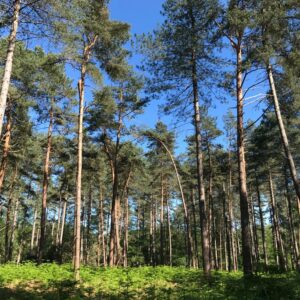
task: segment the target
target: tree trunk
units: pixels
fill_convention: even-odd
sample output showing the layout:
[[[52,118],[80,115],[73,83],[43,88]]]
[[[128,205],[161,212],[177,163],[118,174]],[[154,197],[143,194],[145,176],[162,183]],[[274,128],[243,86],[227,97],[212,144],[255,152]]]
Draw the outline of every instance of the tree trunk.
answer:
[[[202,148],[201,125],[200,112],[198,94],[197,68],[196,61],[195,50],[192,53],[192,73],[193,95],[194,114],[196,147],[197,171],[198,195],[199,200],[200,220],[202,240],[202,252],[203,268],[205,276],[209,276],[211,267],[210,264],[210,246],[209,241],[208,222],[206,210],[205,190],[203,176],[203,157]]]
[[[278,253],[279,262],[279,266],[281,270],[285,271],[287,270],[286,265],[281,237],[279,226],[277,210],[275,199],[273,183],[272,174],[270,170],[269,172],[269,181],[270,201],[272,214],[274,233],[276,246]]]
[[[290,171],[296,193],[297,198],[298,202],[298,210],[300,216],[300,184],[297,172],[292,154],[290,149],[289,142],[287,135],[282,117],[281,112],[279,101],[277,95],[277,93],[273,76],[272,67],[270,63],[267,67],[267,70],[270,87],[272,92],[273,100],[277,121],[279,128],[282,142]]]
[[[262,244],[264,260],[265,269],[266,271],[268,267],[268,263],[267,248],[266,243],[265,228],[263,214],[260,191],[258,179],[256,173],[255,175],[256,185],[256,189],[258,205],[260,221],[261,233],[262,240]]]
[[[98,251],[97,255],[98,259],[98,266],[100,266],[101,260],[101,250],[99,249],[102,249],[102,253],[103,265],[105,268],[107,264],[106,261],[106,245],[104,231],[105,231],[104,224],[104,215],[103,200],[104,202],[103,195],[103,191],[101,186],[100,184],[99,193],[99,198],[98,217]]]
[[[87,266],[89,259],[90,244],[91,240],[90,238],[91,232],[90,234],[91,228],[91,222],[92,204],[92,185],[90,181],[88,200],[87,215],[86,235],[86,240],[84,252],[85,252],[84,258],[84,262]]]
[[[128,239],[129,215],[129,208],[128,191],[128,187],[127,189],[125,199],[125,209],[124,224],[124,237],[123,256],[123,266],[126,267],[128,266]]]
[[[169,266],[172,267],[172,258],[173,254],[171,253],[173,253],[172,248],[172,233],[171,228],[170,211],[169,201],[168,196],[166,200],[167,208],[167,213],[168,229],[168,234],[169,250]]]
[[[11,214],[13,203],[13,197],[14,187],[17,176],[18,171],[18,167],[16,165],[14,172],[10,187],[10,191],[9,191],[7,207],[6,215],[5,234],[5,256],[4,254],[5,261],[6,263],[9,259],[10,241],[9,236],[11,221]]]
[[[165,261],[164,260],[164,183],[163,174],[161,174],[161,193],[160,212],[160,264],[163,265],[164,265]]]
[[[15,232],[17,225],[18,213],[19,201],[20,200],[16,199],[13,221],[11,232],[9,245],[8,256],[8,261],[12,261],[13,253],[13,248],[15,237]]]
[[[230,233],[228,227],[228,212],[226,202],[227,195],[226,191],[225,184],[223,184],[223,213],[224,223],[225,239],[224,243],[227,256],[227,265],[227,270],[230,271],[232,270],[232,261],[230,239]]]
[[[0,137],[2,133],[2,130],[3,122],[6,106],[11,77],[13,62],[14,53],[16,42],[16,38],[18,29],[19,21],[19,17],[21,6],[21,0],[15,0],[14,5],[14,10],[11,29],[8,41],[8,45],[5,65],[0,96]]]
[[[83,53],[83,59],[81,67],[81,76],[78,82],[79,103],[78,122],[78,130],[77,135],[78,139],[77,160],[76,188],[75,210],[74,227],[74,252],[73,256],[75,281],[76,280],[77,282],[80,278],[80,269],[81,235],[81,199],[82,177],[82,163],[83,141],[83,120],[84,112],[85,80],[87,69],[87,65],[90,59],[91,51],[95,44],[99,36],[95,35],[93,39],[89,45],[85,46]]]
[[[191,194],[191,202],[192,206],[193,224],[193,235],[195,247],[194,252],[195,252],[195,256],[197,261],[197,267],[199,267],[199,260],[198,247],[197,230],[196,213],[196,206],[194,194],[194,190],[192,187]]]
[[[44,246],[45,240],[45,233],[47,214],[46,209],[47,211],[47,195],[49,182],[50,154],[51,156],[52,141],[53,119],[53,109],[52,104],[51,102],[51,107],[49,113],[50,120],[49,123],[47,139],[47,148],[45,158],[44,168],[43,181],[42,203],[41,213],[40,228],[39,253],[38,251],[38,264],[42,263]]]
[[[290,239],[293,252],[293,260],[297,270],[300,271],[300,263],[298,246],[296,238],[295,230],[294,225],[294,219],[292,211],[292,206],[290,194],[289,192],[288,179],[287,173],[285,168],[284,172],[285,176],[286,199],[288,211],[288,219],[290,234]]]
[[[67,205],[67,201],[65,198],[63,201],[62,217],[60,218],[62,219],[61,224],[59,240],[58,246],[59,244],[59,249],[60,263],[62,263],[62,251],[63,239],[64,231],[66,216]]]
[[[251,275],[253,271],[253,267],[252,263],[251,252],[252,247],[251,244],[250,223],[248,205],[247,178],[246,170],[245,151],[244,131],[243,116],[244,115],[243,108],[243,92],[242,88],[243,80],[242,55],[242,49],[240,44],[236,45],[237,61],[236,79],[237,101],[237,143],[238,157],[239,179],[240,201],[241,220],[242,236],[242,247],[243,263],[244,275]]]
[[[233,203],[232,182],[232,170],[231,151],[231,143],[228,152],[228,208],[229,224],[230,242],[232,253],[231,252],[233,264],[233,270],[237,272],[238,267],[237,266],[237,252],[234,234],[233,221],[234,221],[233,208]]]
[[[11,109],[8,105],[5,112],[7,121],[6,122],[6,126],[4,143],[3,147],[2,158],[0,168],[0,191],[2,190],[3,184],[4,179],[8,161],[8,157],[10,149],[11,134],[12,126],[12,122]]]
[[[62,201],[61,190],[60,192],[59,200],[58,211],[58,215],[57,226],[55,238],[55,246],[57,247],[59,244],[59,235],[61,223],[62,206]]]
[[[32,229],[31,240],[30,248],[31,252],[33,251],[34,247],[35,234],[36,228],[37,217],[38,211],[37,207],[36,207],[34,212],[34,216]]]

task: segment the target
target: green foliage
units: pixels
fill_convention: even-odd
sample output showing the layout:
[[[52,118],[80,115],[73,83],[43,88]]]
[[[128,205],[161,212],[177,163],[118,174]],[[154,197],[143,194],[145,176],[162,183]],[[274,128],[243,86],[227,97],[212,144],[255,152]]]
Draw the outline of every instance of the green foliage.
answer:
[[[129,299],[255,299],[298,299],[300,295],[299,281],[300,277],[296,273],[264,275],[258,275],[251,278],[244,279],[241,272],[236,273],[214,272],[209,282],[204,278],[201,271],[184,268],[159,267],[155,268],[151,267],[129,268],[124,269],[116,268],[109,269],[82,267],[81,272],[81,282],[77,285],[73,280],[71,265],[44,264],[38,267],[30,262],[19,266],[9,264],[0,266],[0,299]]]

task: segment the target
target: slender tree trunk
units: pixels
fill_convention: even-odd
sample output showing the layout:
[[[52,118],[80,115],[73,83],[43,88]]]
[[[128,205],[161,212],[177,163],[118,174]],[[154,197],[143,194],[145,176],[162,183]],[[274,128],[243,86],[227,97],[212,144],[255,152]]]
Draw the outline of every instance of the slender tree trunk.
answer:
[[[8,199],[6,215],[5,234],[5,256],[4,254],[5,261],[6,263],[9,259],[9,255],[10,243],[9,235],[11,228],[10,229],[11,221],[11,214],[13,203],[13,197],[14,187],[17,176],[18,170],[18,166],[16,165],[11,183],[9,192]]]
[[[160,212],[160,264],[163,265],[164,265],[165,261],[164,260],[164,183],[163,174],[161,174],[161,193]]]
[[[300,271],[300,264],[299,251],[297,242],[296,237],[294,225],[294,219],[292,211],[292,206],[288,183],[288,178],[287,173],[285,168],[285,177],[286,199],[288,211],[288,220],[289,224],[291,245],[293,250],[294,263],[296,267],[297,270]]]
[[[243,92],[242,88],[243,80],[242,55],[242,48],[240,44],[236,45],[237,61],[236,79],[237,101],[237,143],[238,157],[239,179],[240,201],[241,220],[242,236],[242,247],[243,263],[244,275],[251,275],[253,271],[253,267],[252,263],[251,252],[252,247],[251,245],[250,222],[248,206],[247,177],[246,171],[245,150],[244,132],[243,115],[244,115],[243,108]]]
[[[15,0],[14,3],[14,11],[12,21],[12,25],[9,36],[8,41],[8,45],[5,65],[0,96],[0,136],[2,132],[3,121],[6,107],[6,106],[9,89],[12,71],[13,63],[14,52],[16,43],[16,39],[18,28],[19,22],[19,18],[21,6],[21,0]]]
[[[86,239],[85,248],[84,252],[85,252],[84,262],[87,266],[89,260],[90,242],[91,242],[90,239],[91,222],[92,204],[92,185],[90,181],[88,200],[87,216],[86,235]]]
[[[273,101],[274,104],[276,117],[280,132],[282,142],[290,171],[297,197],[298,203],[298,210],[300,216],[300,184],[297,172],[292,154],[290,149],[289,142],[287,135],[282,117],[281,112],[280,106],[274,81],[272,68],[271,64],[268,64],[267,69],[268,76],[270,87],[272,91]]]
[[[274,189],[273,184],[273,180],[271,171],[269,171],[269,181],[270,201],[271,207],[273,220],[274,234],[278,253],[279,261],[279,265],[281,270],[285,271],[287,270],[286,265],[281,237],[279,226],[278,218],[277,209],[275,201]]]
[[[208,230],[209,234],[210,254],[210,263],[212,263],[212,259],[215,259],[212,249],[212,245],[215,238],[215,232],[213,216],[214,216],[214,212],[213,193],[213,170],[211,154],[210,148],[210,144],[208,140],[208,137],[206,137],[207,141],[207,149],[209,165],[209,172],[208,170],[209,175],[209,179],[208,198]],[[213,265],[216,265],[215,261],[214,261]]]
[[[47,195],[49,182],[49,178],[50,158],[52,145],[52,141],[53,119],[53,108],[51,103],[51,107],[49,113],[50,120],[49,123],[47,139],[47,148],[45,158],[44,169],[43,182],[42,203],[41,213],[40,230],[39,250],[38,253],[38,261],[39,265],[42,262],[45,239],[45,231],[46,227],[47,211],[46,213],[47,207]]]
[[[125,210],[124,227],[124,238],[123,255],[123,266],[126,267],[128,266],[128,239],[129,215],[129,208],[128,191],[128,187],[127,189],[125,199]]]
[[[59,242],[59,249],[60,263],[62,263],[62,249],[63,241],[64,231],[66,216],[67,205],[67,201],[65,198],[63,201],[62,218],[60,231]]]
[[[150,264],[153,266],[155,266],[155,255],[154,248],[155,250],[154,242],[155,244],[154,235],[154,221],[153,208],[154,204],[153,201],[153,197],[151,194],[150,203],[150,219],[149,236],[149,243],[150,241],[149,250]]]
[[[259,263],[259,256],[260,258],[259,250],[258,239],[256,222],[255,211],[253,199],[252,195],[250,198],[250,213],[252,226],[253,244],[253,256],[257,264]]]
[[[60,192],[58,210],[58,214],[57,227],[55,239],[55,246],[57,247],[59,244],[59,234],[61,225],[61,221],[62,207],[62,201],[61,190]]]
[[[9,261],[12,261],[13,253],[13,249],[15,237],[15,231],[17,227],[18,212],[19,204],[19,199],[16,199],[13,221],[11,232],[9,245],[8,258]]]
[[[267,248],[266,243],[265,228],[263,214],[260,191],[258,179],[256,173],[255,175],[256,185],[256,189],[258,205],[260,221],[261,233],[262,240],[262,244],[264,260],[265,269],[266,271],[268,267],[268,263]]]
[[[80,278],[80,269],[81,235],[81,196],[82,174],[82,162],[83,140],[83,125],[84,103],[84,92],[85,86],[84,88],[85,83],[86,67],[87,62],[86,61],[82,64],[81,73],[81,78],[78,83],[79,97],[79,103],[78,126],[78,138],[77,161],[76,188],[75,213],[74,236],[74,265],[75,279],[78,281]]]
[[[11,133],[12,129],[12,124],[11,107],[8,105],[5,112],[7,121],[6,122],[6,126],[4,142],[3,148],[2,157],[0,168],[0,191],[2,190],[3,184],[4,179],[6,171],[8,161],[8,157],[10,150]]]
[[[36,226],[37,218],[38,210],[36,206],[35,208],[33,222],[32,230],[31,239],[30,249],[31,251],[32,252],[34,248],[34,242],[35,238]]]
[[[173,251],[172,246],[172,233],[171,228],[170,211],[169,201],[168,196],[166,200],[167,208],[167,213],[168,229],[168,235],[169,251],[169,266],[173,267],[172,266]]]
[[[100,253],[101,255],[100,249],[102,249],[102,253],[103,265],[105,267],[107,266],[106,259],[106,247],[105,236],[104,217],[104,213],[103,200],[104,202],[103,195],[103,190],[100,184],[99,193],[99,199],[98,218],[98,264],[99,266],[101,261],[100,258]]]
[[[193,235],[195,247],[195,254],[197,262],[197,266],[199,267],[199,260],[198,247],[197,230],[196,213],[196,206],[194,194],[194,190],[192,187],[191,194],[191,202],[192,206],[193,224]]]
[[[208,222],[206,210],[206,206],[205,191],[203,175],[203,156],[202,149],[201,124],[199,103],[198,94],[197,68],[195,50],[192,53],[192,74],[193,94],[194,116],[196,145],[197,173],[198,193],[199,201],[200,217],[202,241],[202,252],[203,268],[205,276],[209,276],[211,267],[210,264],[210,248],[209,239]]]
[[[226,202],[227,195],[226,191],[225,184],[223,184],[223,213],[224,223],[225,239],[224,243],[226,252],[226,258],[227,258],[226,262],[227,267],[225,268],[229,271],[233,270],[232,269],[232,261],[230,239],[230,233],[228,227],[228,212]]]
[[[83,141],[83,120],[84,112],[85,80],[87,69],[87,65],[90,59],[91,51],[95,44],[98,38],[97,34],[90,43],[89,45],[85,46],[83,53],[83,59],[81,67],[81,76],[78,82],[79,103],[78,124],[78,130],[77,135],[78,139],[77,160],[76,188],[75,210],[74,227],[74,252],[73,256],[75,281],[80,279],[80,269],[81,235],[81,200],[82,178],[82,163]]]
[[[228,153],[228,210],[229,222],[230,242],[232,252],[231,255],[232,255],[233,269],[235,271],[237,271],[238,267],[237,266],[237,252],[234,234],[233,221],[234,221],[233,208],[233,203],[232,182],[232,170],[231,151],[231,144]]]

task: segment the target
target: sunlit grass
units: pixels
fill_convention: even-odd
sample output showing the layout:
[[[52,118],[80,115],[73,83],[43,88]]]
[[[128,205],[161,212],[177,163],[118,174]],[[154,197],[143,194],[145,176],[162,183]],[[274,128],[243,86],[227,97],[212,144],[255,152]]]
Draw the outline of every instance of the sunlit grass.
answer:
[[[262,274],[246,280],[241,273],[213,272],[211,280],[207,281],[200,270],[189,269],[182,267],[173,268],[169,267],[144,267],[121,269],[123,268],[101,268],[81,267],[81,283],[76,283],[73,279],[72,267],[68,264],[63,265],[45,264],[38,266],[32,263],[27,263],[19,266],[8,264],[0,266],[0,299],[28,299],[32,300],[39,299],[144,299],[272,299],[300,299],[300,277],[297,273],[279,274]]]

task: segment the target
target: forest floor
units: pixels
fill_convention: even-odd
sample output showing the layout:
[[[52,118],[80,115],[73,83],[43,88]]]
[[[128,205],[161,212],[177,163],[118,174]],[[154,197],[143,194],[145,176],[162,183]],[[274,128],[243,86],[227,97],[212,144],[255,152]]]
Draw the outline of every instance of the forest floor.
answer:
[[[178,267],[144,267],[121,269],[123,268],[113,268],[109,269],[84,267],[81,270],[81,283],[75,283],[73,279],[73,273],[70,265],[45,264],[38,266],[32,263],[27,263],[19,266],[8,264],[0,266],[0,300],[8,300],[27,299],[31,300],[42,299],[56,300],[71,299],[75,300],[86,299],[200,299],[285,299],[300,299],[300,275],[296,273],[278,274],[260,274],[248,279],[244,279],[241,272],[234,273],[214,272],[209,283],[205,280],[201,271]]]

